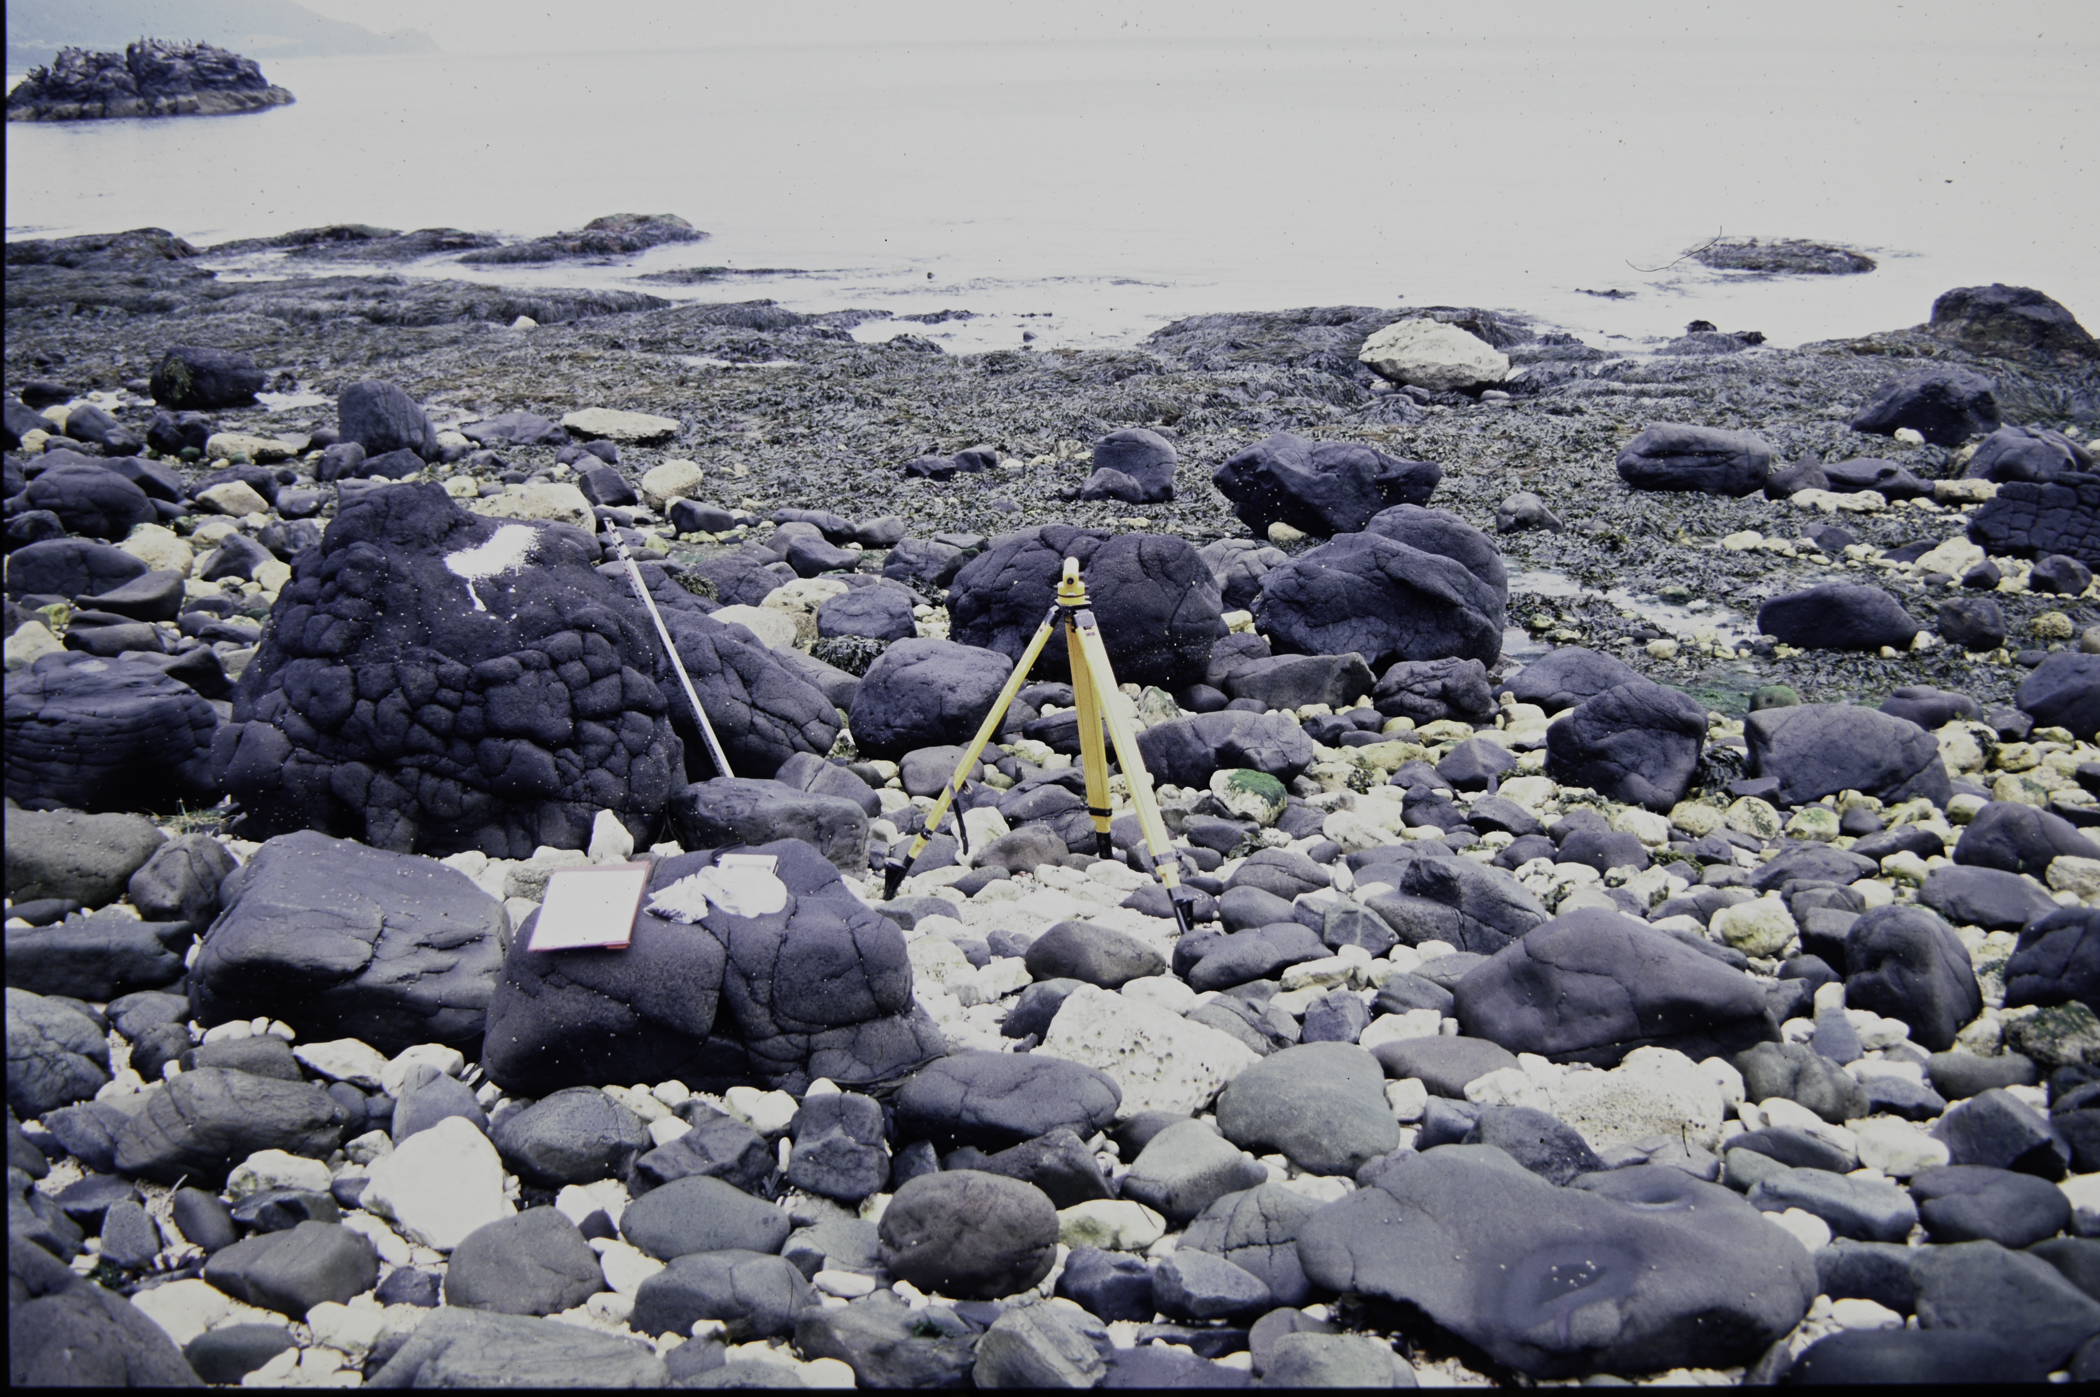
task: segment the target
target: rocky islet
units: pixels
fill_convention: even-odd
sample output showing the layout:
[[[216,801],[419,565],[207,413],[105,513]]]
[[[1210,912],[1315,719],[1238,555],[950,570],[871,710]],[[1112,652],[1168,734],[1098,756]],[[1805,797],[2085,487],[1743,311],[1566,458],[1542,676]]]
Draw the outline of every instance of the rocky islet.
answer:
[[[285,319],[263,367],[231,317],[271,313],[266,292],[202,303],[193,248],[134,235],[10,248],[8,653],[10,1246],[21,1382],[92,1349],[105,1382],[389,1383],[1231,1384],[1709,1373],[1744,1380],[2002,1359],[2090,1377],[2100,1205],[2095,698],[2090,340],[2047,299],[2009,287],[1950,292],[1921,329],[1791,352],[1712,343],[1617,359],[1485,311],[1406,316],[1357,308],[1181,322],[1133,353],[948,356],[852,343],[835,323],[764,307],[603,306],[570,323],[495,329],[501,294],[401,286],[385,325]],[[873,861],[913,833],[1040,614],[1061,556],[1081,554],[1187,876],[1221,918],[1177,942],[1119,790],[1112,860],[1096,857],[1066,676],[1034,674],[959,804],[968,846],[940,837],[885,903]],[[625,952],[524,951],[550,874],[642,853],[658,900]],[[38,309],[146,270],[191,314],[151,354]],[[712,772],[656,638],[598,532],[620,530],[730,751],[734,780]],[[671,895],[742,847],[774,853],[786,902],[755,916]],[[679,228],[627,215],[509,259],[619,254]],[[549,358],[567,341],[618,356],[638,388],[616,395]],[[328,415],[253,405],[285,380],[327,384]],[[2000,609],[1987,647],[1939,619],[1968,597]],[[925,434],[855,408],[846,384],[935,423]],[[787,371],[673,367],[665,347]],[[833,467],[812,432],[828,422],[864,459]],[[1724,606],[1760,632],[1698,628]]]

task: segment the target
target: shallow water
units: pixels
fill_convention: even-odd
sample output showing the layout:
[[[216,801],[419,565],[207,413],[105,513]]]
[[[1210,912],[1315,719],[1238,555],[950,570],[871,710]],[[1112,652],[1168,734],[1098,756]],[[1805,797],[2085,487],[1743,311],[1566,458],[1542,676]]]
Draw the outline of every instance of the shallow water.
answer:
[[[1918,323],[1946,287],[1998,280],[2038,286],[2090,318],[2100,314],[2100,269],[2089,256],[2092,143],[2069,134],[2098,127],[2091,63],[2100,33],[2090,6],[1965,12],[1913,5],[1871,20],[1745,28],[1741,18],[1682,9],[1611,33],[1577,31],[1575,12],[1522,4],[1493,35],[1447,31],[1342,40],[908,43],[609,54],[273,60],[265,72],[298,94],[297,105],[232,118],[7,126],[9,237],[163,226],[200,244],[338,221],[539,235],[617,210],[676,212],[715,236],[615,265],[468,269],[446,260],[399,270],[527,286],[617,285],[706,302],[772,297],[795,309],[978,310],[979,318],[941,323],[871,321],[858,338],[917,333],[953,349],[1125,345],[1185,313],[1325,304],[1469,304],[1536,313],[1600,343],[1672,336],[1695,316],[1787,344]],[[1866,276],[1756,279],[1671,261],[1717,231],[1840,241],[1882,259]],[[678,286],[634,281],[643,272],[694,266],[803,269]]]

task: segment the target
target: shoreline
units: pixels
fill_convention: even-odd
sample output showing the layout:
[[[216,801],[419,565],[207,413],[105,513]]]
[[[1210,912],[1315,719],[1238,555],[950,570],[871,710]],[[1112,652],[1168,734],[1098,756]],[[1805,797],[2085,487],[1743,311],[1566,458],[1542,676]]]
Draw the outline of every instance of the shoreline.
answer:
[[[2063,322],[1962,319],[1782,350],[1708,328],[1618,355],[1521,316],[1470,308],[1331,307],[1184,317],[1130,348],[946,352],[922,335],[857,341],[872,313],[409,277],[384,263],[238,281],[155,233],[9,245],[4,363],[9,409],[8,934],[10,1049],[11,1272],[137,1382],[705,1382],[828,1385],[1499,1385],[1592,1376],[1747,1384],[1932,1362],[1962,1378],[2100,1374],[2100,1306],[2084,1270],[2100,1241],[2100,1023],[2085,968],[2100,897],[2100,717],[2074,686],[2100,659],[2100,586],[2070,568],[1966,544],[2031,482],[1966,478],[1998,416],[2067,461],[2094,431],[2100,367]],[[1180,932],[1119,775],[1097,837],[1069,688],[1038,665],[947,825],[886,899],[884,860],[920,832],[1067,553],[1080,553],[1197,924]],[[529,951],[563,871],[633,861],[648,868],[646,903],[621,950]],[[619,533],[743,780],[715,776],[601,528]],[[1882,643],[1817,650],[1855,601],[1759,635],[1760,607],[1832,583],[1877,590]],[[1892,380],[1927,369],[1970,395],[1956,423],[1856,430]],[[1367,340],[1404,321],[1456,351],[1397,384],[1358,359]],[[1266,497],[1243,482],[1306,440],[1338,449],[1334,470]],[[1977,598],[1999,610],[1999,644],[1968,654],[1946,607]],[[72,1341],[22,1345],[27,1381],[75,1375]],[[153,402],[212,383],[256,402],[175,415]],[[1324,595],[1317,567],[1385,559]]]

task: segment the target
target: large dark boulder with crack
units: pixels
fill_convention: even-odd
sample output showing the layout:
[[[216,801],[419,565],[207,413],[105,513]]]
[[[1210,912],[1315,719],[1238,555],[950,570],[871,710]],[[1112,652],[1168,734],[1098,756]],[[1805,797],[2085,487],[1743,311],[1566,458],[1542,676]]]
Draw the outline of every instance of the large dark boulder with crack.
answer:
[[[1924,368],[1898,376],[1882,385],[1861,408],[1850,424],[1854,431],[1891,436],[1903,427],[1915,430],[1934,446],[1957,447],[1973,435],[1989,433],[2001,425],[1993,380],[1972,370],[1955,367]]]
[[[1547,728],[1547,774],[1563,785],[1586,786],[1610,798],[1666,812],[1688,793],[1708,727],[1705,707],[1687,694],[1640,677],[1583,701]]]
[[[1051,607],[1065,558],[1077,559],[1116,681],[1176,690],[1205,681],[1213,644],[1221,632],[1222,605],[1216,581],[1192,544],[1171,535],[1107,533],[1050,524],[999,537],[956,575],[949,596],[952,640],[991,649],[1017,662]],[[1046,646],[1030,677],[1056,681],[1070,680],[1069,652],[1060,635]]]
[[[626,590],[593,570],[582,536],[561,526],[496,521],[466,513],[435,484],[373,489],[337,514],[319,546],[297,557],[256,656],[234,692],[234,721],[220,732],[211,763],[219,784],[242,802],[257,835],[314,827],[391,851],[448,854],[474,848],[496,857],[528,857],[538,845],[584,848],[597,810],[610,809],[639,837],[653,832],[686,771],[660,675],[670,677],[648,620]]]
[[[1454,989],[1457,1015],[1466,1036],[1485,1039],[1513,1052],[1534,1052],[1557,1061],[1614,1065],[1639,1046],[1669,1046],[1696,1060],[1717,1054],[1728,1056],[1779,1036],[1764,996],[1750,977],[1622,913],[1586,907],[1546,921],[1465,974]]]
[[[117,1131],[115,1163],[120,1172],[172,1184],[185,1178],[221,1182],[235,1165],[258,1151],[272,1149],[324,1160],[341,1142],[348,1120],[344,1106],[320,1087],[227,1069],[199,1067],[174,1077]]]
[[[1256,535],[1265,537],[1270,525],[1281,522],[1310,535],[1326,536],[1361,531],[1376,513],[1395,504],[1426,504],[1441,478],[1441,467],[1431,462],[1399,460],[1360,443],[1316,443],[1288,433],[1278,433],[1229,457],[1212,472],[1213,484],[1233,502],[1234,511]]]
[[[248,354],[202,346],[177,344],[165,349],[151,372],[150,390],[156,402],[173,410],[212,410],[250,404],[264,385],[265,375]]]
[[[427,461],[437,456],[436,432],[423,409],[398,386],[383,380],[360,380],[343,389],[337,400],[340,441],[358,443],[373,458],[399,450],[408,450]]]
[[[1404,660],[1476,659],[1490,666],[1500,658],[1506,591],[1468,567],[1467,561],[1369,531],[1345,534],[1268,572],[1254,608],[1257,626],[1279,651],[1314,654],[1359,653],[1375,671]]]
[[[1681,424],[1659,423],[1646,428],[1617,456],[1616,469],[1623,480],[1637,490],[1690,492],[1739,497],[1764,489],[1770,468],[1771,447],[1754,434]]]
[[[1400,1154],[1368,1175],[1365,1187],[1316,1213],[1299,1227],[1299,1254],[1308,1278],[1325,1289],[1399,1302],[1520,1372],[1539,1378],[1649,1372],[1687,1365],[1748,1364],[1800,1322],[1820,1288],[1809,1254],[1732,1191],[1669,1168],[1636,1168],[1586,1176],[1583,1187],[1557,1188],[1493,1147],[1458,1145]]]
[[[505,913],[496,901],[462,874],[428,858],[390,853],[304,831],[269,840],[221,885],[222,912],[207,932],[187,982],[194,1012],[206,1023],[267,1015],[290,1023],[305,1041],[352,1036],[391,1054],[422,1042],[469,1043],[480,1034],[501,959]]]
[[[1761,605],[1756,618],[1759,631],[1782,643],[1803,649],[1876,651],[1883,647],[1907,649],[1922,626],[1897,599],[1879,587],[1842,583],[1827,583],[1770,599]]]
[[[2059,554],[2070,557],[2091,568],[2100,567],[2100,474],[2064,472],[2050,482],[2014,481],[2001,485],[1995,497],[1970,514],[1968,538],[1994,555],[2037,557]]]
[[[515,1095],[539,1096],[564,1087],[677,1078],[698,1089],[758,1081],[797,1092],[818,1076],[852,1087],[892,1081],[944,1050],[940,1034],[913,1005],[911,968],[900,927],[855,899],[831,864],[809,845],[790,840],[756,846],[756,852],[775,855],[788,898],[780,911],[743,917],[706,902],[702,920],[688,924],[659,915],[646,896],[628,949],[530,953],[537,912],[513,936],[489,1010],[483,1061],[491,1079]],[[681,855],[656,863],[648,885],[651,896],[712,866],[724,850]]]
[[[446,1306],[435,1308],[369,1381],[375,1387],[475,1388],[517,1383],[525,1373],[532,1385],[559,1388],[582,1386],[659,1387],[670,1385],[665,1365],[642,1341],[595,1331],[555,1319],[501,1314]]]
[[[857,750],[865,756],[894,760],[922,747],[964,744],[975,734],[1012,672],[1012,658],[994,649],[935,638],[910,638],[892,643],[866,672],[854,694],[848,720]]]
[[[45,656],[6,677],[4,702],[5,796],[27,810],[172,810],[183,804],[208,805],[216,799],[211,756],[219,715],[195,689],[142,660],[96,658],[75,652]]]
[[[838,739],[838,712],[824,692],[791,661],[747,638],[748,632],[691,609],[668,609],[658,602],[683,664],[734,773],[740,777],[770,778],[796,754],[827,755]],[[706,764],[713,775],[706,746],[675,676],[658,686],[671,697],[670,713],[691,765]]]
[[[1749,714],[1745,721],[1749,774],[1779,779],[1779,789],[1770,799],[1782,806],[1802,805],[1851,788],[1889,803],[1925,796],[1942,806],[1952,792],[1935,737],[1916,723],[1878,710],[1846,704],[1771,707]]]
[[[92,1097],[109,1079],[109,1045],[104,1031],[79,1006],[10,986],[5,992],[7,1098],[10,1110],[22,1119],[34,1119],[53,1109]]]
[[[1930,334],[1976,352],[2022,359],[2033,358],[2071,363],[2100,357],[2100,349],[2068,309],[2038,290],[1995,283],[1988,286],[1954,288],[1935,299],[1927,329]]]

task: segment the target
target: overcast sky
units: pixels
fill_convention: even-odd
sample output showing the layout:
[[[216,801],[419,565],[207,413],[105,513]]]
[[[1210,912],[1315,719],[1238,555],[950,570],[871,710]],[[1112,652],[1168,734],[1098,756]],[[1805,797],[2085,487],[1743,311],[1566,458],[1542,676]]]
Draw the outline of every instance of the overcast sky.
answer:
[[[1378,3],[1373,0],[1304,0],[1243,4],[1204,0],[1143,0],[1111,5],[1082,0],[1018,3],[1006,0],[696,0],[300,0],[311,9],[377,30],[420,28],[453,53],[654,50],[793,44],[976,43],[1016,40],[1164,40],[1194,37],[1249,41],[1352,37],[1525,46],[1568,39],[1691,54],[1749,47],[1784,47],[1793,36],[1814,35],[1820,43],[1855,41],[1896,50],[1992,47],[2031,48],[2039,58],[2061,60],[2075,49],[2088,61],[2100,39],[2100,0],[1668,0],[1501,0],[1495,5]]]

